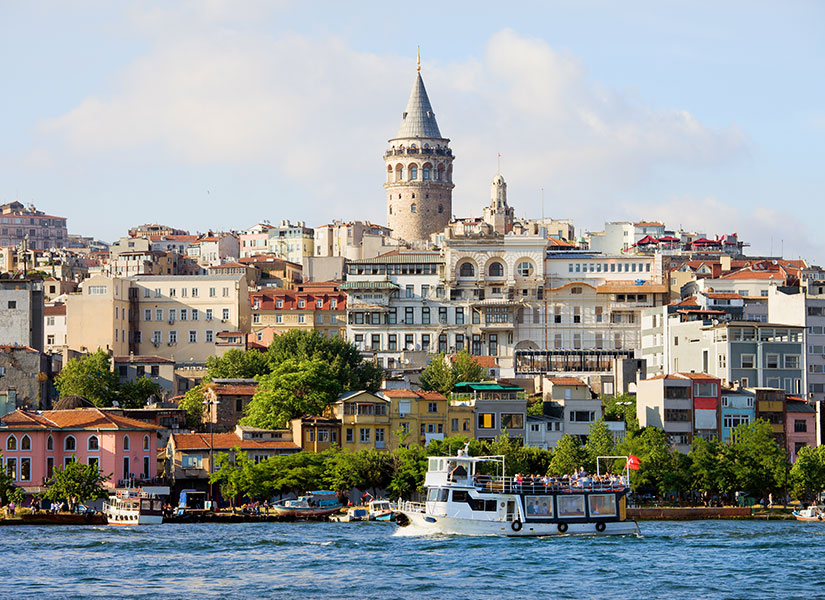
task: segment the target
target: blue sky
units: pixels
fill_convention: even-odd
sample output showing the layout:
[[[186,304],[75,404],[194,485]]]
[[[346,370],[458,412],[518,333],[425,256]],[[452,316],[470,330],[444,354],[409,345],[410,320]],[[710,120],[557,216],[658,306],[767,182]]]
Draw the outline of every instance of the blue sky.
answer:
[[[260,220],[305,220],[311,227],[338,218],[385,222],[382,155],[388,138],[395,134],[415,73],[415,46],[421,45],[423,75],[443,134],[451,138],[455,156],[454,214],[462,217],[481,213],[500,152],[511,204],[519,216],[540,216],[542,188],[545,215],[574,220],[578,231],[600,229],[605,220],[659,220],[712,234],[738,232],[756,253],[779,252],[825,262],[820,230],[825,204],[825,4],[817,2],[565,2],[507,3],[457,2],[417,6],[378,2],[344,3],[204,0],[200,2],[7,2],[0,4],[0,66],[5,79],[0,100],[0,200],[34,202],[41,210],[69,217],[69,231],[112,241],[140,222],[160,222],[194,231],[248,227]]]

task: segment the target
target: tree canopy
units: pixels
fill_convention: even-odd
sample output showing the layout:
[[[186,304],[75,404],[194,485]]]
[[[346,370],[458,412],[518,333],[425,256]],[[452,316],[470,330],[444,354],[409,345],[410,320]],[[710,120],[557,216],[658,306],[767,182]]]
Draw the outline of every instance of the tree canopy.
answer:
[[[420,384],[422,389],[438,391],[447,397],[458,382],[475,382],[482,381],[486,376],[486,369],[480,365],[467,350],[462,350],[450,362],[444,354],[438,354],[431,358],[430,362],[420,375]]]
[[[305,415],[321,415],[326,407],[335,400],[342,390],[333,367],[327,362],[319,358],[311,359],[288,358],[278,364],[272,372],[258,378],[259,384],[256,392],[246,408],[245,415],[241,420],[241,424],[268,429],[285,428],[291,419]]]
[[[222,378],[240,378],[251,379],[270,372],[272,365],[271,358],[265,353],[256,350],[246,351],[238,349],[233,349],[220,356],[212,356],[207,358],[206,365],[208,374],[204,381]]]
[[[47,489],[42,496],[53,501],[76,499],[79,503],[107,497],[107,492],[103,484],[110,479],[110,475],[105,475],[101,473],[97,464],[90,464],[84,465],[73,459],[63,467],[55,466],[52,477],[46,483]]]
[[[71,359],[66,364],[55,379],[55,386],[59,392],[60,396],[77,395],[84,397],[100,408],[111,406],[118,390],[118,377],[111,369],[111,358],[107,353],[99,349],[95,353]]]

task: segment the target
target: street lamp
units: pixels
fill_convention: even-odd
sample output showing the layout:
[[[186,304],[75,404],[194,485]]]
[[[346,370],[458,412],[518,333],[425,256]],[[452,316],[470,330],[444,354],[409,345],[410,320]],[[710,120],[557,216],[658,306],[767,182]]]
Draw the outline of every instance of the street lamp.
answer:
[[[212,506],[213,495],[212,492],[212,485],[209,479],[215,470],[213,461],[214,433],[214,423],[217,419],[217,407],[221,402],[216,398],[212,400],[203,400],[203,406],[209,406],[210,439],[209,452],[209,476],[207,482],[207,493],[211,508]],[[215,406],[214,415],[210,407]]]

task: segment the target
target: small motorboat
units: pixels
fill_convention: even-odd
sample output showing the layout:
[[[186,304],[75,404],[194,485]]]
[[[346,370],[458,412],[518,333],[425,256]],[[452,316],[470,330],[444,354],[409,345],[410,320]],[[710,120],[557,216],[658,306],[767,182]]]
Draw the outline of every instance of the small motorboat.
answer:
[[[389,501],[385,500],[374,500],[369,502],[369,519],[379,521],[395,521],[395,513],[392,509]]]
[[[814,503],[810,507],[797,510],[792,513],[797,520],[804,521],[823,521],[825,518],[825,512]]]
[[[345,514],[332,515],[331,520],[338,522],[352,522],[367,521],[369,518],[369,513],[367,509],[362,507],[350,507]]]
[[[294,500],[288,500],[271,505],[276,515],[300,519],[322,518],[331,515],[339,510],[342,506],[335,492],[329,491],[312,491]]]

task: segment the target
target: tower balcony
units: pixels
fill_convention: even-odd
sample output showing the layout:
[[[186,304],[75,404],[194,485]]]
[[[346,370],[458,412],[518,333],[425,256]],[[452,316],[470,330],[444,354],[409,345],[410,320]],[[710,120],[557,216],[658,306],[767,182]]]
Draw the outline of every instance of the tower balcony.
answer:
[[[391,148],[386,151],[385,156],[420,155],[453,156],[451,148],[446,147],[440,148],[399,148],[393,149]]]

